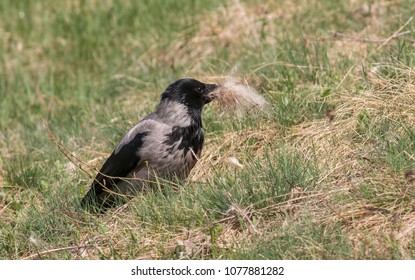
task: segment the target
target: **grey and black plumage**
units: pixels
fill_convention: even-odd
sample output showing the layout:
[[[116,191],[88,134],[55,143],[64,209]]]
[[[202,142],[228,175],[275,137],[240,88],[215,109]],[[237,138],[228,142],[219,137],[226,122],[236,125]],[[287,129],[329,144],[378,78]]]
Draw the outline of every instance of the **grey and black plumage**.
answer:
[[[173,178],[185,179],[190,173],[202,151],[204,140],[204,134],[201,117],[203,106],[213,100],[211,93],[219,86],[212,84],[206,84],[193,79],[181,79],[171,83],[162,94],[160,102],[155,111],[144,118],[126,134],[106,161],[96,176],[89,191],[80,203],[85,207],[92,207],[103,210],[109,207],[113,206],[120,194],[130,197],[147,188],[151,188],[151,182],[158,178],[169,180]]]

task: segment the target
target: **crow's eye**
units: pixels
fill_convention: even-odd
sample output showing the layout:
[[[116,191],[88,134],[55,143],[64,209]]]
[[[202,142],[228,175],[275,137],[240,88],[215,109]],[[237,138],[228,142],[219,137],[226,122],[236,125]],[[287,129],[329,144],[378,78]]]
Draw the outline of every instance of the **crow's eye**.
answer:
[[[197,87],[196,90],[198,93],[203,93],[204,87]]]

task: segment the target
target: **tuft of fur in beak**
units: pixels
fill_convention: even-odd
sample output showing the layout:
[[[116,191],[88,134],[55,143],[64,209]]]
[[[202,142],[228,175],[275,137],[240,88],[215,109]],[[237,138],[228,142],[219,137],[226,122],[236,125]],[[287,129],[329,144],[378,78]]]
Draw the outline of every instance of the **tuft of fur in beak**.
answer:
[[[264,98],[260,95],[257,92],[254,88],[239,83],[233,78],[228,78],[223,85],[220,86],[210,93],[211,98],[216,101],[224,112],[234,111],[239,115],[245,112],[255,111],[260,110],[264,110],[267,104]]]

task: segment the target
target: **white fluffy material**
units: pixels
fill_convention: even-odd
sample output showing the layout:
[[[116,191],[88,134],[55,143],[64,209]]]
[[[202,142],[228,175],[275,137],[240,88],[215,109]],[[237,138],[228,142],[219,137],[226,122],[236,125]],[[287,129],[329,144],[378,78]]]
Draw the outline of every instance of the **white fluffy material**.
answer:
[[[259,95],[255,89],[249,86],[238,83],[234,78],[228,78],[225,83],[212,93],[222,109],[227,111],[231,110],[239,114],[241,113],[255,111],[259,110],[263,110],[267,104],[263,96]]]

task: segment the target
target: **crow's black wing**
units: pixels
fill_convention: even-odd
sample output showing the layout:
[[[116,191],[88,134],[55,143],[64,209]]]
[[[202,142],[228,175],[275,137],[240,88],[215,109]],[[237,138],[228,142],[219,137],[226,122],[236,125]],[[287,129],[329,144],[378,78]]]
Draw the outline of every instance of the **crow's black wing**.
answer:
[[[85,206],[97,202],[97,197],[104,192],[107,187],[109,189],[113,186],[121,179],[114,177],[126,177],[130,171],[132,171],[140,162],[140,149],[142,148],[144,139],[151,131],[155,127],[151,120],[144,119],[127,133],[110,156],[105,162],[92,183],[91,188],[82,201],[80,205]]]

